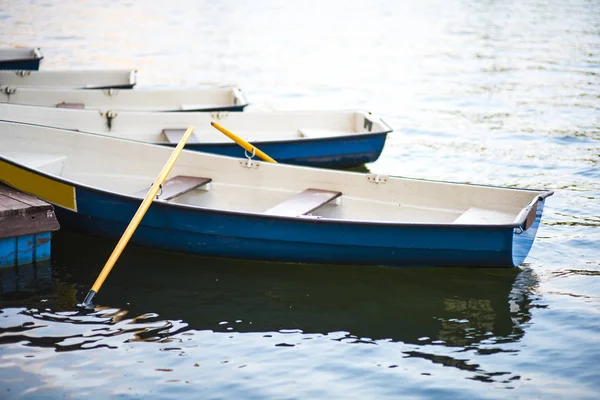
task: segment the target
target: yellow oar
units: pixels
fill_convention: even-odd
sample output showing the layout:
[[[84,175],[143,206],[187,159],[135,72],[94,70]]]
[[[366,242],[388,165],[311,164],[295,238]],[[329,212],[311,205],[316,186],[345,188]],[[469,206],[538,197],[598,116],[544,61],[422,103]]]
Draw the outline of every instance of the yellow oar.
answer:
[[[93,298],[100,288],[116,262],[141,221],[154,199],[162,184],[167,177],[193,131],[194,127],[190,126],[184,134],[151,187],[112,253],[91,289],[86,296],[83,302],[83,306],[89,306]]]
[[[277,163],[275,160],[254,146],[225,128],[215,122],[211,122],[211,125],[226,135],[243,148],[253,154],[255,154],[264,160],[273,163]]]

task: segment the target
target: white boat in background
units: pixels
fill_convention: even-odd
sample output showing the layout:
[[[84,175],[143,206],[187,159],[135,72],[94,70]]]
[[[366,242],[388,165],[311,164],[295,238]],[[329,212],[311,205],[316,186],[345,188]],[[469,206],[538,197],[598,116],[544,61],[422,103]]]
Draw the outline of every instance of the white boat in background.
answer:
[[[39,70],[40,61],[44,58],[39,48],[0,48],[0,70],[8,69],[25,70]]]
[[[0,104],[0,119],[108,135],[116,137],[170,146],[176,146],[187,126],[194,125],[195,131],[187,143],[186,149],[244,158],[244,150],[210,125],[211,121],[218,119],[222,124],[266,153],[279,162],[307,166],[334,168],[347,168],[359,166],[377,160],[383,149],[387,136],[392,130],[380,117],[365,111],[256,111],[240,113],[151,113],[147,112],[80,110],[7,104]]]
[[[77,88],[91,89],[112,88],[132,88],[136,83],[136,75],[137,71],[133,69],[122,69],[120,70],[43,70],[39,71],[23,70],[6,70],[0,71],[0,86],[33,87],[41,87],[45,88],[50,87]]]
[[[521,265],[532,246],[541,218],[545,199],[553,193],[546,190],[533,190],[441,182],[259,162],[184,150],[132,238],[133,243],[180,252],[219,257],[305,263],[406,266],[444,266],[511,267]],[[60,226],[115,238],[120,237],[171,153],[170,148],[104,136],[11,122],[0,122],[0,182],[54,204]]]
[[[7,86],[0,89],[0,103],[4,103],[79,109],[149,111],[242,111],[248,105],[244,96],[240,89],[236,87],[207,87],[192,89],[171,90],[167,89],[115,89],[111,88],[94,90],[32,88]]]

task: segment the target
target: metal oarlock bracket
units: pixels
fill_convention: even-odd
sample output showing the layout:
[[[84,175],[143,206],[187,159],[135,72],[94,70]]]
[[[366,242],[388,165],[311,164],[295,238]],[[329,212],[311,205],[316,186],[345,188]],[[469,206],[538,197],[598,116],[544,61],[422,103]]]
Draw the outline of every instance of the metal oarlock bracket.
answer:
[[[157,201],[159,198],[163,193],[163,188],[162,184],[159,184],[159,190],[156,195],[155,198]],[[155,184],[153,183],[149,186],[151,187]]]
[[[247,160],[242,160],[240,161],[240,165],[247,168],[257,168],[261,164],[253,160],[253,159],[256,153],[256,148],[252,146],[252,152],[251,156],[245,149],[244,151],[245,157],[246,155]]]
[[[113,119],[117,117],[118,114],[114,111],[112,110],[108,110],[105,112],[99,111],[100,115],[106,119],[106,124],[109,131],[112,129],[112,123]]]
[[[387,175],[371,174],[369,175],[367,175],[367,180],[370,182],[378,184],[383,184],[387,183],[388,177]]]
[[[7,86],[3,88],[1,88],[1,91],[8,95],[14,94],[16,91],[17,90],[16,87],[13,87]]]
[[[119,90],[113,88],[109,88],[105,90],[103,90],[103,92],[104,94],[109,97],[115,96],[119,94]]]
[[[222,120],[228,118],[229,114],[229,112],[225,111],[215,111],[217,112],[213,112],[210,114],[212,118],[218,120]]]

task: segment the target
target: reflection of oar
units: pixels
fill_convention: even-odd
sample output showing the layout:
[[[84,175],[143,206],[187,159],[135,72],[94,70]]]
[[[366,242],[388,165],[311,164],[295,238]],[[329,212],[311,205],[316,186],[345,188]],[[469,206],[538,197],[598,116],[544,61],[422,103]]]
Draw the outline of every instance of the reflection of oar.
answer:
[[[211,122],[211,125],[223,133],[230,138],[239,145],[246,150],[266,161],[273,163],[277,163],[275,160],[254,146],[225,128],[215,122]]]
[[[174,150],[148,192],[113,251],[97,279],[85,298],[82,305],[86,307],[90,305],[93,298],[100,288],[138,226],[150,206],[161,186],[167,177],[193,131],[195,129],[190,125],[180,140],[177,146]]]

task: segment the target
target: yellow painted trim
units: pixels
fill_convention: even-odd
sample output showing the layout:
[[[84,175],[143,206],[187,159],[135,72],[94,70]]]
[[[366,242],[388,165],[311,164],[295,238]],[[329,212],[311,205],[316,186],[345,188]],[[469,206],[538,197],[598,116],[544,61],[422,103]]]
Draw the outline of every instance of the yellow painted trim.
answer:
[[[0,180],[15,188],[33,195],[41,199],[70,210],[77,211],[75,187],[38,174],[0,160]]]

